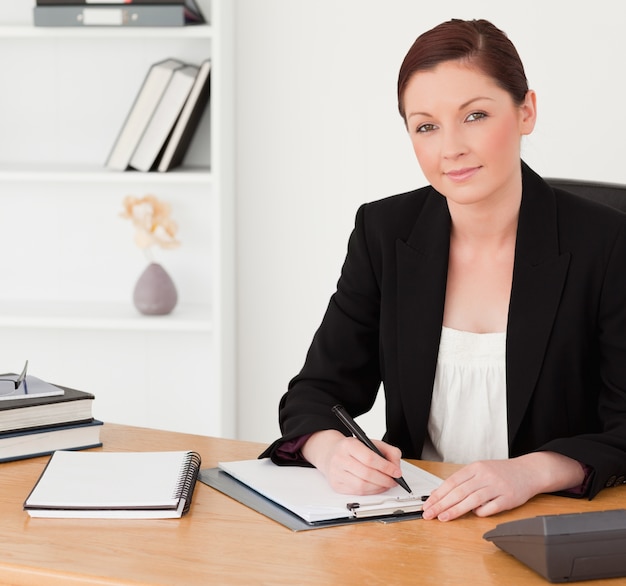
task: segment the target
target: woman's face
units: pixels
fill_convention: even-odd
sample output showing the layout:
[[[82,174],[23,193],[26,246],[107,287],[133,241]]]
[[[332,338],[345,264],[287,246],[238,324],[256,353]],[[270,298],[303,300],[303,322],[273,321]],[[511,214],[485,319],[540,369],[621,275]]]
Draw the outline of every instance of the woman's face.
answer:
[[[535,93],[529,90],[522,106],[516,105],[508,92],[498,86],[494,80],[465,62],[447,60],[431,70],[418,72],[409,80],[403,96],[407,126],[418,162],[429,183],[451,202],[466,204],[491,201],[519,191],[521,167],[520,162],[520,150],[521,136],[532,132],[536,117]]]

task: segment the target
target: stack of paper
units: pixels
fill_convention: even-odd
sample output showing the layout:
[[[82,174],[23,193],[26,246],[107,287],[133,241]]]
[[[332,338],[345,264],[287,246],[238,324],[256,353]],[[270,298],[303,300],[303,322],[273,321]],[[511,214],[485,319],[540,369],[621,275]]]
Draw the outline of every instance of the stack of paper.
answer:
[[[443,480],[407,462],[402,461],[402,470],[403,476],[413,491],[413,495],[408,494],[403,488],[397,486],[382,494],[367,496],[341,494],[334,491],[320,471],[314,468],[287,466],[278,466],[268,459],[251,460],[219,463],[220,469],[266,498],[287,509],[309,523],[314,523],[339,519],[347,519],[361,516],[372,517],[380,517],[420,511],[424,500]]]

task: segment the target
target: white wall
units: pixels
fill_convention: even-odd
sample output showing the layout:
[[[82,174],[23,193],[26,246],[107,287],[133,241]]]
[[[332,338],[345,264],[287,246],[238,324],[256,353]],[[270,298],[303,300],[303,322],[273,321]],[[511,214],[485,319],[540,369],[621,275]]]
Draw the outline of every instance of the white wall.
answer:
[[[440,0],[436,2],[405,0],[237,0],[237,182],[239,438],[269,442],[278,436],[277,404],[290,379],[300,368],[309,344],[336,283],[358,204],[425,184],[396,111],[395,94],[396,74],[403,56],[418,34],[448,18],[488,18],[508,33],[520,52],[531,87],[538,91],[539,121],[534,133],[524,144],[524,157],[540,174],[626,182],[626,121],[624,68],[626,4],[620,0],[573,1],[569,0],[529,0],[518,4],[496,0]],[[380,407],[363,425],[375,435],[381,435]]]

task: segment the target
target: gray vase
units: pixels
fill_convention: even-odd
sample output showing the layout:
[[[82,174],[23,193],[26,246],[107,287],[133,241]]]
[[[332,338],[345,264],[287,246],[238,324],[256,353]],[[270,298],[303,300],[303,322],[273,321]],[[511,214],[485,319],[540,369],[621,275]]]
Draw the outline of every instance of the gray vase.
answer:
[[[161,265],[153,262],[149,264],[139,278],[135,286],[133,297],[134,304],[138,310],[143,314],[150,315],[165,315],[170,313],[176,305],[177,301],[177,290],[171,278]]]

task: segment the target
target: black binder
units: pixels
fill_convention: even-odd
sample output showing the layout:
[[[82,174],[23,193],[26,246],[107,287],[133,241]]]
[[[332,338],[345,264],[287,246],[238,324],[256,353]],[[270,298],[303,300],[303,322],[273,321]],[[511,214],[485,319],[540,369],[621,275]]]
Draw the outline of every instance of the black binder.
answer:
[[[56,4],[38,5],[33,8],[34,26],[69,26],[85,27],[96,26],[131,27],[160,26],[182,26],[192,24],[203,24],[206,20],[193,0],[186,0],[185,3],[176,3],[156,5],[138,4],[80,4],[64,5]]]

